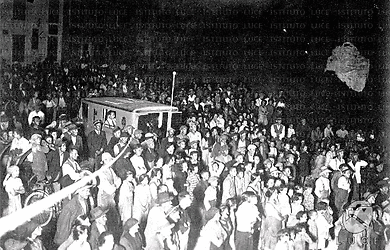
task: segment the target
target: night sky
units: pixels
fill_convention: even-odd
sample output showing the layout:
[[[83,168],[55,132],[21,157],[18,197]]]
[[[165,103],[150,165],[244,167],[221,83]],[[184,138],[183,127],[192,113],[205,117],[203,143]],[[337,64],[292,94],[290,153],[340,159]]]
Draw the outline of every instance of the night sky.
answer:
[[[373,0],[354,1],[350,0],[330,0],[326,1],[310,0],[195,0],[126,1],[122,0],[108,1],[80,1],[72,0],[70,8],[74,10],[64,21],[68,20],[69,34],[76,36],[99,36],[112,39],[111,48],[122,52],[112,56],[112,60],[124,63],[132,63],[135,69],[143,68],[145,74],[170,75],[174,71],[178,71],[178,78],[194,78],[201,82],[206,78],[211,82],[244,82],[252,87],[266,92],[284,89],[294,118],[300,118],[296,115],[308,117],[314,123],[323,125],[329,117],[334,117],[337,123],[345,122],[357,127],[379,125],[383,114],[381,106],[384,84],[385,31],[386,27],[384,5],[385,1]],[[331,54],[333,49],[347,41],[352,42],[366,58],[370,60],[370,73],[364,90],[360,93],[351,90],[331,72],[324,72],[327,59]],[[82,28],[84,23],[102,23],[100,28]],[[145,47],[152,51],[151,57],[144,57]],[[97,9],[96,13],[81,13],[85,10]],[[327,118],[322,121],[319,117]]]

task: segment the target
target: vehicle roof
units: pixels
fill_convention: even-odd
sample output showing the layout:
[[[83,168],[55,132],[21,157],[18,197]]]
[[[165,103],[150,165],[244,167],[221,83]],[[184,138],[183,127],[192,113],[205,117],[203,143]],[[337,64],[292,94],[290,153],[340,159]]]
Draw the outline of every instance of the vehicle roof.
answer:
[[[114,108],[128,111],[133,112],[158,111],[178,111],[179,108],[163,104],[156,103],[144,100],[136,99],[121,97],[97,97],[93,98],[85,98],[81,101],[88,102],[106,106]]]

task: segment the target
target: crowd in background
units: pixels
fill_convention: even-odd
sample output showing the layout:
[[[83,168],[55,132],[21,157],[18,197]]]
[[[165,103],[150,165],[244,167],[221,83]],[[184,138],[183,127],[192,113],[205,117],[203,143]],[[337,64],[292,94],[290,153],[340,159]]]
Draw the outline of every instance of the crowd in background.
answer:
[[[55,222],[54,246],[41,240],[41,223],[34,219],[2,238],[2,248],[7,249],[134,249],[254,249],[269,250],[296,249],[389,249],[389,232],[390,218],[388,165],[389,158],[384,146],[385,136],[382,131],[366,131],[362,128],[349,129],[347,124],[335,124],[334,119],[322,124],[311,124],[300,114],[286,114],[290,104],[283,89],[276,93],[254,91],[242,84],[199,84],[192,82],[185,88],[179,88],[172,103],[183,112],[182,124],[176,128],[169,128],[166,135],[153,131],[142,131],[131,126],[121,127],[116,126],[114,113],[107,121],[94,120],[94,130],[85,135],[77,117],[82,97],[114,96],[135,98],[170,104],[171,83],[162,81],[146,81],[130,72],[122,64],[115,68],[83,65],[77,69],[70,65],[55,66],[42,65],[16,66],[3,71],[2,95],[4,102],[0,123],[1,127],[1,150],[10,145],[7,156],[2,159],[3,189],[7,202],[2,208],[4,216],[21,209],[23,200],[29,191],[28,181],[33,175],[37,182],[50,182],[57,191],[81,179],[89,172],[98,170],[125,149],[119,160],[94,182],[62,201],[62,208]],[[364,224],[363,229],[353,233],[345,218],[353,211],[357,225]],[[30,164],[14,165],[15,160],[31,150],[26,159]],[[370,220],[362,222],[362,207],[370,208]],[[102,126],[111,126],[113,136],[108,142]],[[291,123],[285,123],[287,116],[297,118]],[[357,200],[361,206],[353,207]]]

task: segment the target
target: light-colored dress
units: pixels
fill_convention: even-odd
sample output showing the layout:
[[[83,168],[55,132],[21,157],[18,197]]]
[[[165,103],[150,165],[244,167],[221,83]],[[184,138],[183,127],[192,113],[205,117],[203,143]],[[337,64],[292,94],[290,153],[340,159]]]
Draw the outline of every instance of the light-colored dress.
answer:
[[[4,188],[8,195],[8,207],[4,210],[3,215],[8,215],[22,208],[21,199],[21,193],[24,193],[24,189],[23,184],[20,178],[12,178],[12,177],[5,181],[4,182]]]
[[[140,185],[135,186],[134,196],[133,217],[139,221],[145,221],[147,218],[152,202],[152,198],[149,185],[144,185],[146,186]]]
[[[122,184],[120,188],[118,205],[119,211],[123,225],[129,218],[132,218],[133,214],[134,194],[134,190],[135,188],[133,183],[129,181],[125,180]]]

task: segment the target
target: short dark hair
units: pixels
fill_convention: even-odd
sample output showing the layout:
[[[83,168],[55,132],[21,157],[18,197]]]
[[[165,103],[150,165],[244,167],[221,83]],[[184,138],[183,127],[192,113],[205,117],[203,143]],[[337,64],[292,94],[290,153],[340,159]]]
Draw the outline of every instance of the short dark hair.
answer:
[[[81,234],[82,234],[86,231],[84,230],[88,230],[88,226],[84,225],[77,225],[79,226],[75,226],[72,232],[73,238],[74,240],[78,240]]]

